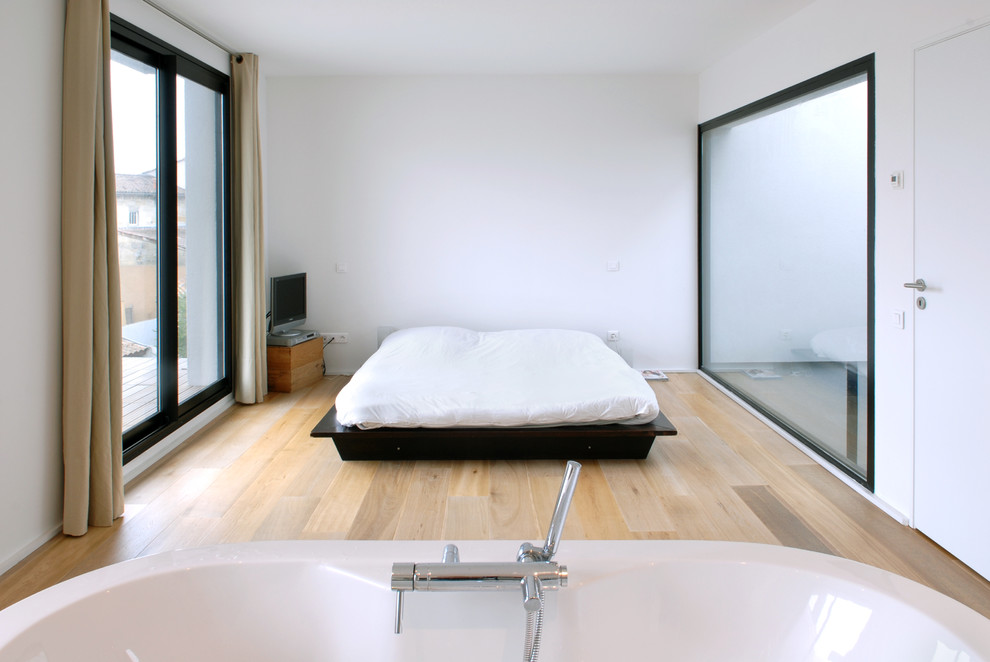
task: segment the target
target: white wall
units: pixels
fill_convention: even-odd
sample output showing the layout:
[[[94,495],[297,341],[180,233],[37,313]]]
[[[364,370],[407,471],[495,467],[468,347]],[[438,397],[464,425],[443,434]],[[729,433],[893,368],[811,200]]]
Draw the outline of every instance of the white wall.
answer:
[[[268,78],[267,84],[267,190],[270,274],[309,272],[309,328],[350,333],[352,343],[327,348],[328,372],[354,372],[376,347],[377,327],[446,324],[482,329],[555,327],[583,329],[601,335],[611,328],[621,331],[620,352],[637,367],[696,368],[696,79],[692,77],[628,76]],[[620,271],[606,271],[608,260],[619,260]],[[336,273],[336,263],[347,263],[347,273]]]
[[[60,191],[62,34],[64,22],[63,0],[16,0],[0,3],[0,59],[4,91],[0,101],[0,194],[4,240],[0,242],[0,282],[4,283],[4,322],[0,327],[0,365],[4,366],[5,377],[0,383],[0,572],[54,533],[61,520],[62,477],[60,416],[61,398],[60,263]]]
[[[877,185],[876,210],[876,437],[875,456],[877,496],[908,517],[913,513],[913,296],[902,284],[913,279],[913,209],[912,196],[913,134],[913,49],[990,17],[990,0],[820,0],[701,73],[699,84],[699,120],[705,121],[869,53],[876,52],[876,163]],[[894,191],[885,183],[890,172],[904,170],[907,187]],[[908,311],[906,329],[896,329],[889,321],[894,310]]]

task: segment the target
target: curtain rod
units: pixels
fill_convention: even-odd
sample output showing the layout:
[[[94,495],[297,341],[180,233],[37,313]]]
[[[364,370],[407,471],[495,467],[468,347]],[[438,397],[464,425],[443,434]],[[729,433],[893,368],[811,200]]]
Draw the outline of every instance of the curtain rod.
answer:
[[[233,50],[176,15],[155,2],[151,0],[141,0],[146,4],[182,26],[196,34],[230,55],[238,55],[238,52]]]

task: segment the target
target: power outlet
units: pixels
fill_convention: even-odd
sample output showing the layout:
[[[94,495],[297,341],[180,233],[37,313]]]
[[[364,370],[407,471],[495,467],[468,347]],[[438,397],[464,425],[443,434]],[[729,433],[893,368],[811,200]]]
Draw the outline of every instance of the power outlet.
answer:
[[[344,344],[349,342],[348,333],[343,333],[335,332],[333,333],[321,333],[325,344]]]
[[[609,330],[606,334],[607,341],[614,342],[620,340],[620,332],[617,330]]]

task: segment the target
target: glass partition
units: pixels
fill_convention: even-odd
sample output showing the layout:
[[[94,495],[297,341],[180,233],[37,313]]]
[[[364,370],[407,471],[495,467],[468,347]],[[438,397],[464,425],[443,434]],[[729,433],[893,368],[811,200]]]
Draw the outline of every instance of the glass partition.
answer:
[[[871,59],[832,74],[701,127],[701,369],[862,482],[871,484],[871,322],[872,150]]]

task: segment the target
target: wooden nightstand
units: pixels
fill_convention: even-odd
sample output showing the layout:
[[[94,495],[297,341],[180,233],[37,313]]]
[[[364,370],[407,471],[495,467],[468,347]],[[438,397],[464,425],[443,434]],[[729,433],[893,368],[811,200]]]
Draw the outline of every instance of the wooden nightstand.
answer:
[[[323,375],[323,337],[319,337],[290,347],[282,346],[267,346],[268,380],[268,390],[275,392],[289,392],[309,385],[319,380]]]

